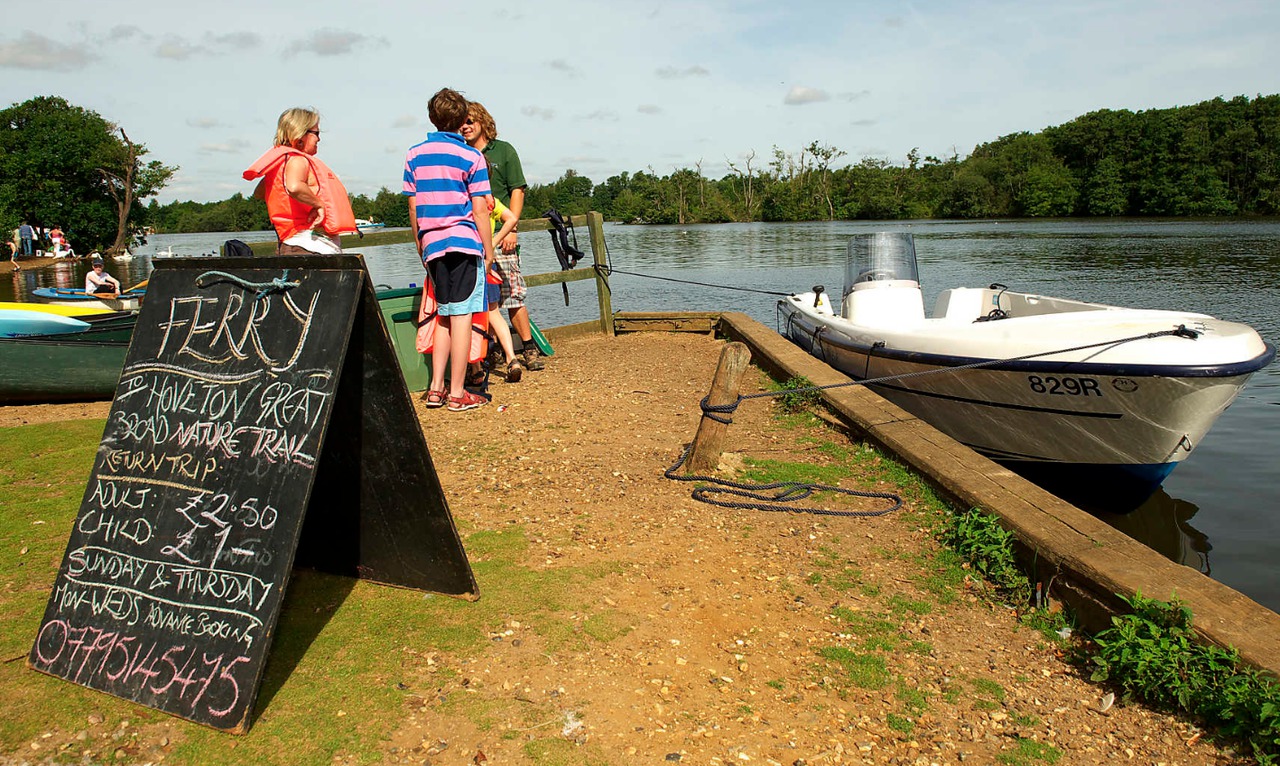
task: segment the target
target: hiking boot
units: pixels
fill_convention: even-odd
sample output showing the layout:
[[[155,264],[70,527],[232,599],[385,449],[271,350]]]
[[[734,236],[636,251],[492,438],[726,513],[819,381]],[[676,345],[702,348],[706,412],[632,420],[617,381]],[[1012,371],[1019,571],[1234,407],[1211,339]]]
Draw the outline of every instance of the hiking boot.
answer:
[[[518,383],[521,379],[525,368],[521,359],[517,357],[511,361],[507,367],[506,378],[506,383]]]
[[[539,371],[544,369],[545,365],[542,359],[542,355],[539,349],[531,343],[523,347],[523,356],[524,366],[531,371]]]

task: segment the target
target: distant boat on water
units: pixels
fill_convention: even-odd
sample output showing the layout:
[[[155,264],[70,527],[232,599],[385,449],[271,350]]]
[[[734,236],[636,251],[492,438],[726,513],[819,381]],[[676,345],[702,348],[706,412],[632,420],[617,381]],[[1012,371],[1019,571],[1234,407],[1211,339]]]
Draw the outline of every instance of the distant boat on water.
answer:
[[[358,230],[362,232],[385,227],[385,223],[376,222],[366,219],[356,218],[355,222]]]

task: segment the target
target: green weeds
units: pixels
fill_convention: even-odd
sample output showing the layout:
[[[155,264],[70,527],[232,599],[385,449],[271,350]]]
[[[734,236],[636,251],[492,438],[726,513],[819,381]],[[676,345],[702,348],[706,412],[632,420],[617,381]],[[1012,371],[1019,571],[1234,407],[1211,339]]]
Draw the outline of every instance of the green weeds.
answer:
[[[1112,626],[1095,636],[1096,651],[1092,659],[1094,681],[1108,681],[1121,687],[1125,699],[1138,699],[1167,710],[1185,711],[1197,715],[1229,736],[1243,738],[1261,764],[1272,764],[1280,757],[1280,685],[1257,670],[1243,666],[1236,651],[1197,643],[1193,635],[1191,610],[1176,600],[1167,603],[1136,596],[1126,601],[1133,612],[1112,618]]]
[[[782,411],[788,414],[795,414],[808,411],[817,406],[821,403],[821,395],[816,391],[800,389],[810,389],[815,385],[804,376],[790,378],[777,386],[774,390],[787,392],[775,398]]]

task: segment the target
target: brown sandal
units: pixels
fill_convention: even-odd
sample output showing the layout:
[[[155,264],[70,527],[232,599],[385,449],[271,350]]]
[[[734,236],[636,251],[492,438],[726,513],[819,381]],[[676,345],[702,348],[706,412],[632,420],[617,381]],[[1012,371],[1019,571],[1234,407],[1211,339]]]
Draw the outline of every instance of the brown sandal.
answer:
[[[446,402],[446,391],[429,390],[421,397],[427,408],[438,408],[444,406]]]

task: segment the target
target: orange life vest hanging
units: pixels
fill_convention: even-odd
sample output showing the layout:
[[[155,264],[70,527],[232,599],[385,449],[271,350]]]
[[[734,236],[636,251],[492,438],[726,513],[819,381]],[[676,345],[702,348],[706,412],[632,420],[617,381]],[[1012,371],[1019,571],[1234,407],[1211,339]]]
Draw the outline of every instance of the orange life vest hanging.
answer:
[[[318,158],[287,146],[274,146],[255,161],[242,175],[246,181],[270,175],[266,191],[266,201],[269,215],[281,242],[309,228],[307,224],[312,208],[289,196],[284,186],[283,172],[286,159],[296,154],[308,162],[319,188],[317,192],[326,213],[320,227],[331,236],[358,231],[347,191],[335,173]]]
[[[448,321],[448,317],[443,317],[439,315],[432,283],[428,279],[423,288],[423,295],[417,325],[416,349],[419,353],[428,354],[433,351],[436,326]],[[469,347],[469,362],[480,363],[488,353],[489,333],[488,311],[470,314],[472,331]]]

